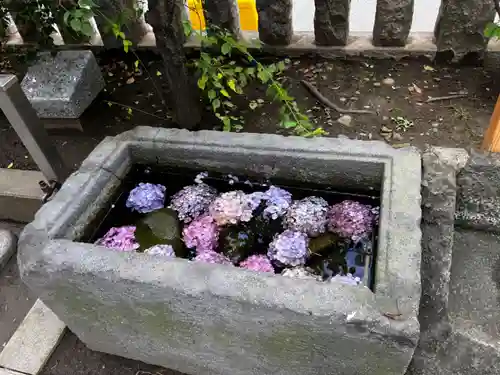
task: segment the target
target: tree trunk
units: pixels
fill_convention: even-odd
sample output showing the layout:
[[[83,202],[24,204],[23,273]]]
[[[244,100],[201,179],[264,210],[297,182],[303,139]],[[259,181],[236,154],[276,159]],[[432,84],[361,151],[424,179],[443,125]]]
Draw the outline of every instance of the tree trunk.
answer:
[[[156,39],[156,44],[164,62],[165,78],[169,87],[169,102],[173,110],[175,121],[183,128],[191,129],[200,123],[202,110],[199,93],[188,75],[186,64],[186,58],[183,47],[185,40],[182,23],[183,19],[183,3],[179,0],[149,0],[149,10],[147,14],[147,21],[153,28]]]

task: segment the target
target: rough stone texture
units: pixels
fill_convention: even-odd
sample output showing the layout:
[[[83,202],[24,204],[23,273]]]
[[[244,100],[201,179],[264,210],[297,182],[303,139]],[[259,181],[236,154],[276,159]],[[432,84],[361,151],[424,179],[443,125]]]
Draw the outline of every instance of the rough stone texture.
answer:
[[[500,155],[493,153],[486,153],[472,152],[469,162],[461,172],[458,177],[458,181],[460,188],[458,193],[456,218],[458,225],[465,227],[470,227],[483,230],[500,231]]]
[[[164,366],[186,373],[311,375],[331,373],[332,369],[341,368],[344,375],[401,374],[406,370],[418,340],[419,328],[417,317],[420,295],[420,206],[419,183],[421,176],[420,155],[414,148],[395,150],[381,142],[368,142],[333,139],[309,139],[260,134],[235,134],[207,131],[195,132],[173,129],[140,128],[113,138],[107,138],[84,162],[81,169],[69,178],[52,201],[48,202],[24,230],[19,242],[18,260],[23,279],[89,348]],[[286,177],[302,181],[329,182],[332,187],[370,188],[381,192],[382,206],[374,294],[368,288],[291,279],[224,266],[190,262],[183,259],[161,259],[136,253],[118,253],[90,244],[72,242],[84,238],[94,219],[107,209],[118,182],[136,160],[165,166],[173,165],[269,177]],[[397,320],[387,319],[386,313],[401,314]]]
[[[53,57],[50,52],[40,53],[38,60],[34,65],[30,67],[21,84],[22,89],[40,118],[78,118],[95,98],[105,85],[98,63],[91,51],[60,51]]]
[[[350,0],[315,0],[315,11],[314,22],[315,42],[317,45],[328,46],[333,46],[346,45],[349,32],[349,18]]]
[[[17,239],[15,235],[11,231],[3,229],[0,229],[0,270],[3,269],[6,264],[15,252],[17,247]]]
[[[478,54],[481,58],[485,50],[487,41],[483,34],[486,25],[494,19],[495,12],[493,2],[489,0],[442,0],[439,14],[436,22],[435,33],[436,44],[439,52],[451,52],[455,60],[460,60],[467,54],[472,52]]]
[[[42,201],[44,194],[41,190],[38,182],[46,179],[40,171],[28,171],[16,169],[12,169],[0,168],[0,220],[10,220],[25,223],[30,222],[33,218],[35,213],[39,210],[42,205]]]
[[[209,25],[213,25],[229,31],[238,37],[240,33],[239,14],[237,0],[211,0],[209,1],[205,1],[204,6],[204,15]]]
[[[497,234],[474,230],[462,230],[457,228],[456,224],[467,224],[465,220],[454,222],[453,218],[457,199],[457,192],[463,191],[462,183],[469,187],[471,174],[470,166],[489,165],[490,172],[483,180],[483,174],[475,171],[483,183],[490,177],[489,183],[494,184],[495,175],[491,173],[496,158],[473,154],[468,164],[465,150],[439,149],[432,149],[423,155],[424,176],[422,191],[423,207],[422,292],[420,315],[421,333],[419,344],[408,370],[407,375],[496,375],[500,374],[500,346],[499,342],[500,316],[500,279],[498,275],[500,268],[500,238]],[[471,191],[475,195],[479,195],[477,191]]]
[[[373,43],[377,46],[405,46],[411,28],[413,15],[414,4],[414,0],[378,0],[376,9],[375,22],[373,32]]]
[[[259,37],[262,42],[269,45],[286,45],[290,44],[293,35],[292,16],[292,0],[276,0],[272,1],[264,0],[256,0],[256,6],[258,14],[258,23]]]
[[[40,372],[58,343],[64,332],[65,328],[65,324],[41,301],[37,300],[16,331],[0,353],[0,366],[6,368],[26,374],[36,375]]]

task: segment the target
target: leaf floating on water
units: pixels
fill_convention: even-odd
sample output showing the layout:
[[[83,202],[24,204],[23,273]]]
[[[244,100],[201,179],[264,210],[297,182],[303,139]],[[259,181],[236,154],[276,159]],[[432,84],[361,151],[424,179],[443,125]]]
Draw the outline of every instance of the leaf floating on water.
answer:
[[[423,71],[435,71],[436,69],[431,66],[427,65],[424,65],[423,69],[425,70]]]

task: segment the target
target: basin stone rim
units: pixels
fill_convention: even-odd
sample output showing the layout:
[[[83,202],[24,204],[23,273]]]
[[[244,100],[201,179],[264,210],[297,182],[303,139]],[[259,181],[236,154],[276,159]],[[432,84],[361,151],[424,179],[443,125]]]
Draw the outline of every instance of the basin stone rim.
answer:
[[[89,209],[96,201],[107,202],[110,193],[119,185],[131,166],[134,153],[154,148],[167,148],[172,144],[188,146],[204,145],[208,147],[223,147],[228,149],[243,148],[254,150],[313,153],[334,152],[338,155],[349,156],[382,163],[386,166],[382,194],[382,203],[391,206],[381,210],[381,231],[386,236],[380,236],[379,247],[383,249],[378,255],[375,295],[368,290],[365,302],[371,301],[376,314],[370,313],[372,319],[379,320],[379,324],[387,326],[387,320],[382,309],[388,309],[388,313],[396,314],[400,313],[409,325],[407,332],[409,336],[418,338],[418,325],[417,316],[420,297],[420,192],[420,170],[415,171],[415,162],[420,169],[420,154],[415,148],[396,150],[381,142],[373,141],[365,142],[327,138],[306,139],[298,137],[286,137],[274,135],[248,134],[232,134],[210,131],[191,132],[186,130],[139,127],[114,137],[107,137],[88,157],[77,172],[70,176],[54,199],[45,205],[21,235],[19,246],[19,263],[22,276],[29,285],[30,268],[57,261],[50,250],[60,247],[61,239],[77,240],[85,229],[82,224],[92,213]],[[251,279],[260,278],[265,280],[269,275],[250,275],[244,270],[237,270]],[[96,245],[84,244],[98,257],[103,254]],[[131,258],[121,257],[117,266],[126,267]],[[303,280],[286,281],[290,286],[302,284]],[[361,304],[353,303],[362,311],[367,311]],[[401,263],[409,268],[404,272],[400,269]],[[195,264],[192,266],[204,269],[207,265]],[[390,322],[389,326],[397,327],[400,322]],[[397,229],[404,229],[406,237],[401,235]],[[353,290],[342,286],[339,290]],[[395,227],[386,230],[385,225]],[[119,257],[123,255],[107,251]],[[324,284],[320,288],[330,288]],[[408,196],[411,200],[405,201]]]

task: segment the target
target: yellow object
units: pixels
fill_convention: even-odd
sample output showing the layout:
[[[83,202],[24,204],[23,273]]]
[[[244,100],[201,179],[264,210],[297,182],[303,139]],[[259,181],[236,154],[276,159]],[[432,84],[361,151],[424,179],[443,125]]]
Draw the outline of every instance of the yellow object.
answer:
[[[258,31],[258,17],[256,9],[255,0],[238,0],[237,3],[238,3],[240,19],[240,26],[243,31]],[[190,16],[190,19],[193,29],[197,30],[201,30],[205,29],[205,21],[202,8],[202,4],[201,0],[188,0],[188,4]]]

